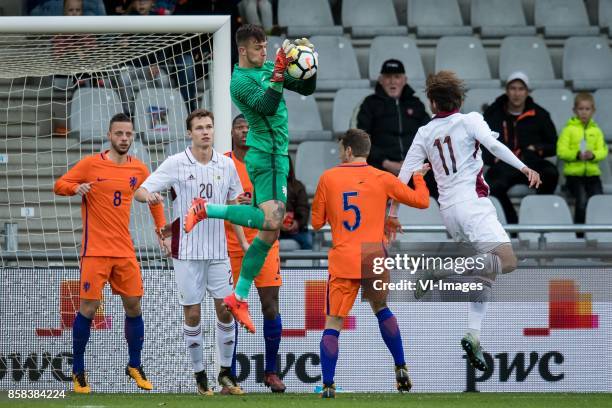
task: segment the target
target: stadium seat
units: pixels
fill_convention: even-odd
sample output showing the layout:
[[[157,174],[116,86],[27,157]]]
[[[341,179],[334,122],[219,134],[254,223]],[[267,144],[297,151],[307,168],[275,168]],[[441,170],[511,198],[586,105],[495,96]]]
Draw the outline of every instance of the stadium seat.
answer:
[[[70,103],[70,113],[69,126],[72,131],[78,132],[81,141],[90,141],[98,142],[106,140],[109,122],[113,115],[123,112],[123,108],[119,97],[113,90],[101,88],[80,88],[76,90]]]
[[[338,36],[314,36],[309,39],[317,48],[320,61],[326,61],[326,69],[321,69],[317,74],[317,91],[334,91],[341,88],[365,88],[369,87],[369,80],[361,78],[354,49],[349,38]]]
[[[280,251],[292,251],[299,250],[300,246],[295,240],[291,239],[279,239],[279,247]]]
[[[306,140],[331,140],[331,132],[323,129],[317,104],[313,95],[307,96],[300,95],[294,92],[284,92],[284,97],[288,112],[289,121],[288,126],[290,142],[300,142]]]
[[[508,196],[511,198],[522,198],[529,195],[535,194],[535,191],[524,184],[519,184],[512,186],[508,191]]]
[[[292,38],[295,37],[310,36],[314,34],[323,35],[341,35],[343,31],[343,27],[334,25],[332,14],[328,0],[311,0],[307,1],[299,0],[283,0],[278,2],[278,24],[282,27],[287,27],[287,35]],[[318,46],[317,42],[313,44]]]
[[[438,204],[435,200],[431,199],[428,209],[419,209],[411,207],[402,204],[399,209],[398,218],[402,225],[417,226],[435,225],[440,226],[444,225],[440,212]],[[451,240],[445,232],[405,232],[402,234],[397,234],[397,240],[400,242],[417,242],[426,243],[447,242]]]
[[[600,32],[598,27],[590,25],[583,0],[535,0],[535,5],[534,18],[536,27],[543,30],[545,37],[590,36],[596,35]]]
[[[377,81],[383,63],[389,59],[397,59],[401,61],[405,68],[409,84],[414,88],[424,88],[425,79],[426,77],[420,53],[413,38],[405,37],[379,36],[375,38],[372,42],[369,54],[369,77],[370,81]]]
[[[184,151],[187,147],[191,145],[192,141],[188,138],[179,138],[181,139],[176,139],[169,142],[165,147],[165,152],[166,156],[170,156]]]
[[[558,133],[560,132],[567,122],[573,115],[573,102],[574,96],[568,89],[537,89],[530,94],[531,95],[535,103],[541,106],[549,112],[554,123]]]
[[[492,79],[490,70],[486,55],[482,44],[478,38],[465,36],[467,37],[443,37],[438,41],[435,54],[435,71],[446,70],[453,70],[460,78],[464,80],[468,88],[498,88],[501,81]]]
[[[602,184],[603,192],[605,194],[612,194],[612,156],[609,154],[607,158],[599,163],[601,171],[601,176],[600,176]]]
[[[344,132],[348,129],[356,126],[356,117],[360,106],[365,97],[375,92],[371,89],[352,89],[339,89],[334,98],[332,113],[332,129],[334,133],[339,134]]]
[[[612,115],[610,115],[610,107],[612,107],[612,89],[599,89],[594,93],[595,105],[597,109],[594,116],[594,120],[598,123],[608,143],[612,143]]]
[[[482,89],[479,88],[475,89],[471,89],[467,91],[462,108],[462,113],[476,112],[483,113],[487,106],[488,106],[494,102],[496,98],[505,93],[505,90],[501,88],[486,88]]]
[[[457,0],[408,0],[407,15],[407,20],[409,29],[416,29],[417,37],[429,37],[472,35],[472,28],[464,25]]]
[[[130,219],[129,228],[131,237],[138,256],[138,250],[154,250],[159,248],[159,246],[155,231],[155,225],[148,206],[146,203],[141,203],[135,200],[133,200],[130,212]]]
[[[505,213],[501,204],[497,198],[493,196],[489,196],[489,198],[493,204],[496,210],[497,216],[499,220],[502,225],[506,225],[507,221]]]
[[[299,144],[297,149],[295,165],[295,170],[296,178],[302,182],[306,186],[306,191],[309,196],[313,196],[316,190],[319,178],[323,171],[332,167],[339,163],[339,155],[337,143],[329,141],[306,141]]]
[[[353,38],[364,37],[373,37],[379,35],[403,35],[407,34],[407,28],[404,26],[399,26],[393,0],[378,0],[374,2],[370,0],[343,0],[342,5],[342,26],[351,28],[351,34]]]
[[[561,225],[573,225],[572,215],[566,202],[562,197],[554,195],[531,195],[522,199],[519,212],[519,224],[524,225],[544,225],[548,224]],[[577,241],[575,233],[569,232],[548,232],[544,234],[547,243],[571,243]],[[520,241],[525,241],[532,245],[537,245],[540,233],[532,233],[522,232],[518,234]]]
[[[527,26],[521,0],[472,0],[471,5],[471,25],[480,33],[482,37],[502,37],[516,35],[536,35],[535,27],[531,26]]]
[[[428,99],[424,90],[425,89],[415,89],[415,93],[414,95],[424,104],[426,112],[431,116],[433,116],[433,115],[430,108],[430,103]]]
[[[612,211],[609,210],[612,208],[612,195],[595,195],[590,198],[587,205],[585,224],[603,224],[612,225]],[[585,232],[585,238],[589,241],[612,243],[612,232]]]
[[[572,81],[572,86],[574,90],[591,90],[601,88],[612,88],[612,54],[607,40],[599,37],[574,37],[566,39],[563,56],[563,78],[568,81]]]
[[[142,89],[136,100],[136,115],[134,119],[136,131],[141,133],[145,142],[149,144],[153,143],[166,142],[176,139],[184,138],[186,133],[184,121],[188,114],[183,100],[179,91],[175,89]]]
[[[267,60],[275,61],[274,60],[276,55],[276,51],[281,47],[283,42],[285,38],[284,36],[268,36],[267,39]]]
[[[554,71],[548,49],[542,38],[533,36],[507,37],[503,39],[500,47],[499,68],[500,79],[505,80],[512,72],[521,71],[528,75],[531,89],[544,88],[564,88],[564,81],[560,79],[555,79]]]
[[[612,0],[598,0],[598,17],[599,27],[607,29],[609,33],[612,25]]]

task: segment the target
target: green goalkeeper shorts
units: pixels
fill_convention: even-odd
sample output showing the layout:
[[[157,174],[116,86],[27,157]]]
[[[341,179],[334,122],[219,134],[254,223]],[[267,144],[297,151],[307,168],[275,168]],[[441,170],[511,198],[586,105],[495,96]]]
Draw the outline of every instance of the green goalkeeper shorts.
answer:
[[[274,200],[286,203],[287,199],[287,178],[289,171],[289,157],[286,155],[272,154],[250,147],[245,157],[245,165],[254,190],[253,205],[257,206],[267,201]]]

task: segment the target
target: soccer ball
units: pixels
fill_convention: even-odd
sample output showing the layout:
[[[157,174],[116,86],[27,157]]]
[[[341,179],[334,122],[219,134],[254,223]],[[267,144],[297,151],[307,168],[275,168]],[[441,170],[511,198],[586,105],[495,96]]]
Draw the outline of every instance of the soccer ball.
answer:
[[[307,79],[313,76],[317,72],[318,64],[317,54],[310,49],[309,47],[300,45],[291,50],[288,57],[293,58],[293,62],[289,64],[287,71],[290,76],[297,79]]]

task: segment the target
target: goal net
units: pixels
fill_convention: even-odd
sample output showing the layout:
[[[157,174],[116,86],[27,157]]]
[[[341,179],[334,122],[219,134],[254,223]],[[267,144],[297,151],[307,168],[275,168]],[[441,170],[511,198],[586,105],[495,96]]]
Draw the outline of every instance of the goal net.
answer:
[[[113,18],[87,17],[54,18],[3,18],[0,24],[0,228],[2,232],[0,302],[0,388],[66,387],[71,373],[71,323],[79,305],[79,257],[82,236],[81,197],[58,197],[52,192],[55,181],[83,157],[108,149],[107,133],[110,117],[123,111],[132,118],[136,135],[130,153],[142,161],[153,171],[167,156],[182,150],[191,142],[186,139],[185,119],[189,112],[197,108],[212,110],[216,116],[217,148],[221,153],[230,149],[230,108],[229,93],[230,57],[229,18],[224,16],[199,17],[137,17]],[[179,305],[170,261],[161,255],[154,232],[154,226],[148,206],[134,201],[131,210],[130,230],[142,270],[145,287],[143,306],[147,338],[143,356],[145,367],[160,391],[193,391],[192,371],[182,336],[182,309]],[[132,390],[132,384],[117,375],[125,364],[127,353],[123,332],[123,310],[120,298],[112,295],[107,285],[102,306],[94,319],[92,337],[86,353],[86,364],[94,390],[111,392]],[[208,299],[203,305],[202,320],[205,343],[205,363],[211,376],[215,370],[214,311]],[[170,220],[171,202],[166,200],[166,217]]]

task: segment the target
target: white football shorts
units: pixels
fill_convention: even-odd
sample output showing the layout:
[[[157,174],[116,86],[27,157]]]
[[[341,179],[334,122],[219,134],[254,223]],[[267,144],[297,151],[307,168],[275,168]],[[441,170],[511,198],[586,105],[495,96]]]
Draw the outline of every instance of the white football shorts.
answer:
[[[502,226],[498,219],[495,207],[487,197],[482,197],[477,199],[460,202],[455,204],[440,211],[444,223],[449,233],[454,240],[458,242],[467,242],[472,243],[477,253],[487,253],[492,251],[501,244],[510,242],[510,238]]]
[[[214,260],[185,260],[173,259],[174,269],[180,304],[185,306],[199,304],[204,300],[205,289],[211,297],[215,299],[222,299],[232,293],[233,287],[233,282],[230,264],[228,259]]]

